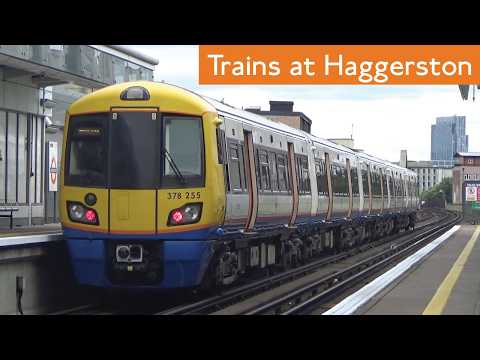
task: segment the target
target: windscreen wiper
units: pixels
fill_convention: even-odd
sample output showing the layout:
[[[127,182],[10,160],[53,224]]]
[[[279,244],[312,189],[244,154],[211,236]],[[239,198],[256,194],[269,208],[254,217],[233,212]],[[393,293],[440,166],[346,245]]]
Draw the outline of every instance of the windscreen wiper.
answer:
[[[169,163],[178,179],[182,184],[186,184],[186,181],[180,170],[178,168],[176,164],[170,154],[166,148],[163,148],[162,152]]]

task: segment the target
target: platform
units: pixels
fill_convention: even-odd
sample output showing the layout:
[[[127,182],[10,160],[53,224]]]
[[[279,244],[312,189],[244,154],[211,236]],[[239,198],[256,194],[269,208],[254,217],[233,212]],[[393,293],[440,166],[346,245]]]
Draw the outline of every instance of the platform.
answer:
[[[414,266],[399,280],[386,289],[380,297],[373,298],[355,314],[378,315],[417,315],[456,314],[469,315],[480,314],[480,239],[480,226],[472,225],[463,225],[444,241],[427,256]]]
[[[61,224],[59,223],[50,224],[31,226],[27,226],[17,227],[13,229],[5,228],[0,228],[0,238],[7,237],[17,236],[36,235],[43,234],[58,233],[62,231]]]

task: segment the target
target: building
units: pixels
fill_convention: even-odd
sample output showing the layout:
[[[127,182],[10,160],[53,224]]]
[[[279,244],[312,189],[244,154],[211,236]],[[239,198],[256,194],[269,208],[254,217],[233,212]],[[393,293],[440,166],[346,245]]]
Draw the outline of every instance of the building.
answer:
[[[14,225],[40,224],[48,222],[56,222],[58,218],[57,193],[49,189],[48,172],[54,169],[48,164],[49,146],[50,142],[57,145],[57,165],[61,160],[61,149],[65,112],[69,105],[78,98],[94,90],[116,83],[138,80],[153,80],[153,70],[158,61],[126,47],[111,45],[0,45],[0,206],[7,204],[20,208],[15,214]],[[0,218],[0,227],[6,224],[8,219]]]
[[[444,179],[448,178],[452,178],[452,167],[443,166],[439,166],[435,165],[432,161],[407,161],[407,168],[411,170],[416,172],[418,176],[418,181],[419,191],[420,195],[423,191],[426,191],[441,183]]]
[[[452,201],[454,205],[461,205],[463,202],[462,194],[464,182],[467,181],[480,181],[480,152],[458,152],[455,156],[456,163],[453,169],[452,192]]]
[[[458,152],[468,152],[468,135],[465,134],[466,118],[467,117],[454,115],[449,117],[438,117],[436,120],[436,124],[431,125],[431,159],[434,165],[441,166],[454,166],[454,155]]]
[[[269,101],[270,107],[270,111],[263,110],[259,107],[254,107],[246,108],[245,110],[250,112],[264,116],[274,121],[283,123],[289,126],[302,130],[306,132],[311,133],[311,127],[312,121],[302,112],[297,112],[293,111],[294,101]]]
[[[412,161],[408,160],[407,150],[401,150],[400,157],[400,162],[396,162],[395,164],[409,169],[416,172],[419,189],[420,194],[425,191],[429,190],[435,186],[439,184],[445,179],[452,178],[452,166],[440,166],[435,164],[431,161]]]

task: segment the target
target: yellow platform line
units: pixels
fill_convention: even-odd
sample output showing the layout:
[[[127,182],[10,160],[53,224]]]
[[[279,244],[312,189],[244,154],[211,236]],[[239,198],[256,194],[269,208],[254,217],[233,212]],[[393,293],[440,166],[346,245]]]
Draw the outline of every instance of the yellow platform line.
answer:
[[[477,226],[474,232],[455,262],[447,275],[437,290],[435,294],[425,309],[422,315],[438,315],[442,314],[452,291],[471,253],[480,233],[480,226]]]

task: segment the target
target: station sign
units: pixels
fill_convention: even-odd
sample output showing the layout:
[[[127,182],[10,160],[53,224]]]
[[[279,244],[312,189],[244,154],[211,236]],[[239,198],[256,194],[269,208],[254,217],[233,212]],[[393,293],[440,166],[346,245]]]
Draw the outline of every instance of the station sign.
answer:
[[[466,186],[465,189],[465,201],[468,202],[476,202],[478,198],[478,187],[476,186]]]
[[[53,141],[48,141],[48,173],[49,185],[48,190],[54,192],[58,191],[58,146],[57,142]]]

